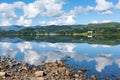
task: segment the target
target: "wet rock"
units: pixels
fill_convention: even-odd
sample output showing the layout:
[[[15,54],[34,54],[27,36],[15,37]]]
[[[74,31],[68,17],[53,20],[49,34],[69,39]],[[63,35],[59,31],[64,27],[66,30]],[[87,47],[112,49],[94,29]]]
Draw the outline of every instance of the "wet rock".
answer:
[[[115,79],[118,80],[120,80],[120,78]]]
[[[105,77],[105,80],[109,80],[109,77]]]
[[[94,75],[91,75],[91,80],[97,80],[97,79],[96,75],[92,74]]]
[[[90,70],[83,68],[82,68],[78,71],[81,72],[85,72]]]
[[[75,74],[74,77],[77,78],[80,76],[77,74]]]
[[[43,77],[44,71],[36,71],[35,73],[35,77]]]

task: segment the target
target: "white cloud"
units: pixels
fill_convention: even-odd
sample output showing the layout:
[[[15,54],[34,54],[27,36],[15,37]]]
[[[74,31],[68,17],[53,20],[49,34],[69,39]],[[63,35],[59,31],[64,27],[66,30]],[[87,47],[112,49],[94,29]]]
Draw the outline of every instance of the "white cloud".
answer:
[[[58,16],[62,14],[64,12],[62,10],[63,4],[62,0],[61,1],[59,0],[44,0],[44,2],[41,0],[39,1],[41,1],[45,4],[43,4],[44,6],[44,10],[43,15],[48,16]],[[53,5],[54,5],[54,6],[53,7]]]
[[[85,12],[86,10],[87,12],[95,9],[93,8],[95,7],[90,6],[88,6],[85,8]]]
[[[83,7],[81,6],[77,6],[79,7],[75,7],[72,11],[71,9],[70,13],[76,15],[74,14],[79,14],[84,12]]]
[[[24,2],[20,1],[19,2],[15,2],[14,1],[13,6],[16,10],[16,8],[23,9],[26,5]]]
[[[31,25],[32,20],[31,19],[35,18],[40,15],[40,16],[49,17],[55,17],[53,18],[61,16],[64,12],[62,10],[64,3],[62,0],[35,0],[34,2],[30,3],[27,4],[21,1],[12,3],[12,4],[5,3],[1,3],[0,6],[0,14],[2,18],[2,19],[7,20],[7,21],[8,22],[4,22],[4,25],[10,25],[7,23],[9,23],[8,21],[10,20],[14,20],[16,21],[17,19],[17,24],[20,25],[24,25],[28,26]],[[24,14],[23,15],[16,15],[18,14],[14,11],[17,9],[21,9],[22,10]],[[19,20],[19,17],[20,16],[23,16],[21,17],[20,18]],[[71,19],[70,17],[67,18]],[[53,23],[51,22],[50,22],[51,24]]]
[[[24,12],[24,16],[28,18],[33,18],[37,17],[39,13],[39,9],[33,4],[35,3],[30,3],[23,8]]]
[[[7,20],[10,19],[8,20],[15,19],[17,18],[17,16],[14,11],[14,8],[12,4],[5,3],[1,3],[0,6],[0,13],[4,20],[5,19]]]
[[[62,16],[58,18],[56,19],[58,20],[48,21],[47,22],[45,21],[38,22],[42,25],[72,25],[76,23],[75,18],[74,20],[74,15],[66,15]]]
[[[108,10],[106,11],[101,13],[104,14],[112,14],[112,11]]]
[[[91,6],[88,5],[86,8],[84,8],[81,6],[76,6],[72,11],[71,9],[71,13],[75,14],[86,13],[84,12],[95,11],[102,12],[102,14],[112,14],[111,8],[115,7],[114,6],[113,3],[106,0],[95,0],[96,4],[96,6],[95,7]]]
[[[12,24],[7,20],[3,20],[1,24],[3,26],[10,26]]]
[[[22,15],[18,21],[17,19],[17,25],[30,26],[32,23],[32,19],[25,19]]]
[[[103,20],[102,23],[106,23],[113,22],[111,20]]]
[[[47,22],[43,20],[44,21],[39,22],[40,24],[45,25],[45,24],[50,25],[69,25],[69,24],[71,25],[76,23],[75,18],[76,15],[78,14],[85,13],[89,11],[97,11],[102,13],[103,14],[112,14],[112,10],[110,10],[114,7],[113,3],[106,0],[94,0],[96,1],[96,5],[95,7],[91,6],[88,5],[85,9],[83,6],[75,6],[73,10],[69,10],[68,12],[64,12],[63,8],[65,3],[63,0],[36,0],[33,2],[29,3],[25,3],[21,1],[15,2],[10,4],[6,3],[1,3],[0,6],[0,14],[2,18],[2,20],[5,20],[3,21],[2,21],[1,25],[10,25],[11,20],[13,20],[17,22],[16,24],[18,25],[22,25],[29,26],[32,24],[32,19],[36,18],[40,16],[53,18],[53,20]],[[24,14],[22,15],[16,15],[18,14],[14,11],[18,9],[21,9],[22,10]],[[116,6],[116,8],[120,8],[119,6],[120,6],[120,0],[119,1],[119,2]],[[93,23],[96,23],[96,21],[93,21]]]
[[[98,22],[99,21],[94,20],[90,23],[97,24]]]
[[[48,16],[46,17],[52,17],[59,16],[63,13],[62,9],[63,5],[63,1],[55,0],[56,1],[50,0],[43,0],[45,1],[41,0],[36,0],[35,2],[27,4],[23,9],[24,11],[24,16],[28,18],[34,18],[38,16],[39,15],[46,16],[44,17]]]
[[[94,24],[103,23],[108,23],[113,21],[110,20],[106,20],[100,21],[94,20],[90,23]],[[107,46],[109,45],[105,45],[103,46]]]
[[[120,0],[117,2],[119,3],[114,6],[118,9],[120,9]]]
[[[98,11],[104,11],[108,10],[113,7],[113,3],[111,2],[109,2],[105,0],[96,0],[97,6],[96,4],[95,10]]]

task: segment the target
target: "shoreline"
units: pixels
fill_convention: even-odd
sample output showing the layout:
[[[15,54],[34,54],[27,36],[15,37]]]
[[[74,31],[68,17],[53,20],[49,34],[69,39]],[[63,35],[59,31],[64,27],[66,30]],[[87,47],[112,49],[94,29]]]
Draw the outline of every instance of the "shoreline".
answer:
[[[36,65],[30,65],[26,63],[19,62],[14,59],[12,59],[8,57],[0,57],[0,80],[100,80],[97,78],[99,77],[94,74],[88,76],[87,72],[90,71],[84,68],[80,68],[76,73],[70,66],[65,65],[62,61],[58,62],[53,62],[45,63],[42,65],[34,66]],[[104,80],[110,80],[110,78],[109,77],[105,77]],[[116,78],[116,80],[120,80],[120,78]]]

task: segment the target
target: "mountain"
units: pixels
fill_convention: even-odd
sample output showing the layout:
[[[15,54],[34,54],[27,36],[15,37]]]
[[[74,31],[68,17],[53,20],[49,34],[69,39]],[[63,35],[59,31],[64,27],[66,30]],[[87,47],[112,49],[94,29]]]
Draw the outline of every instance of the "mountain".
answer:
[[[63,30],[70,30],[68,31],[73,30],[88,30],[86,31],[91,30],[98,30],[104,28],[120,28],[120,23],[112,22],[108,23],[103,23],[95,24],[81,25],[56,25],[44,26],[40,27],[42,26],[38,27],[37,28],[37,25],[35,29],[39,29],[51,32]]]
[[[23,26],[13,25],[11,26],[0,26],[1,29],[7,31],[18,31],[26,27]]]
[[[4,31],[3,30],[11,32],[16,31],[25,30],[29,29],[33,30],[31,29],[36,29],[37,31],[37,29],[51,32],[63,30],[82,30],[82,29],[86,30],[84,29],[89,30],[97,30],[103,28],[120,28],[120,23],[112,22],[108,23],[101,23],[95,24],[81,25],[56,25],[42,26],[39,25],[26,27],[24,26],[13,25],[11,26],[2,26],[0,27],[0,31]]]

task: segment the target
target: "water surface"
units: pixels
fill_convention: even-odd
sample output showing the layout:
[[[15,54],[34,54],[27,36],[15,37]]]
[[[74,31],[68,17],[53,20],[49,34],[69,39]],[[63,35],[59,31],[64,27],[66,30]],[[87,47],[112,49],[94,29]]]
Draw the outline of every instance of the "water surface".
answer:
[[[8,55],[13,58],[15,58],[20,61],[26,62],[30,64],[38,65],[47,62],[55,62],[56,60],[58,61],[63,59],[67,59],[66,64],[72,66],[72,67],[85,68],[89,69],[91,71],[88,71],[89,75],[93,74],[97,74],[101,79],[106,76],[108,76],[112,79],[114,79],[116,77],[120,77],[120,45],[118,42],[118,44],[116,43],[111,45],[107,43],[100,44],[103,43],[98,41],[97,42],[97,43],[92,40],[88,39],[87,38],[87,42],[82,42],[82,39],[79,39],[80,42],[70,41],[65,39],[64,41],[60,40],[58,41],[53,38],[53,39],[48,38],[48,41],[45,41],[44,39],[40,41],[32,40],[26,40],[28,41],[18,38],[3,38],[1,39],[0,40],[0,56],[8,56]],[[49,41],[49,39],[55,41],[53,42]],[[60,38],[55,38],[58,39]],[[93,43],[90,43],[91,42]]]

